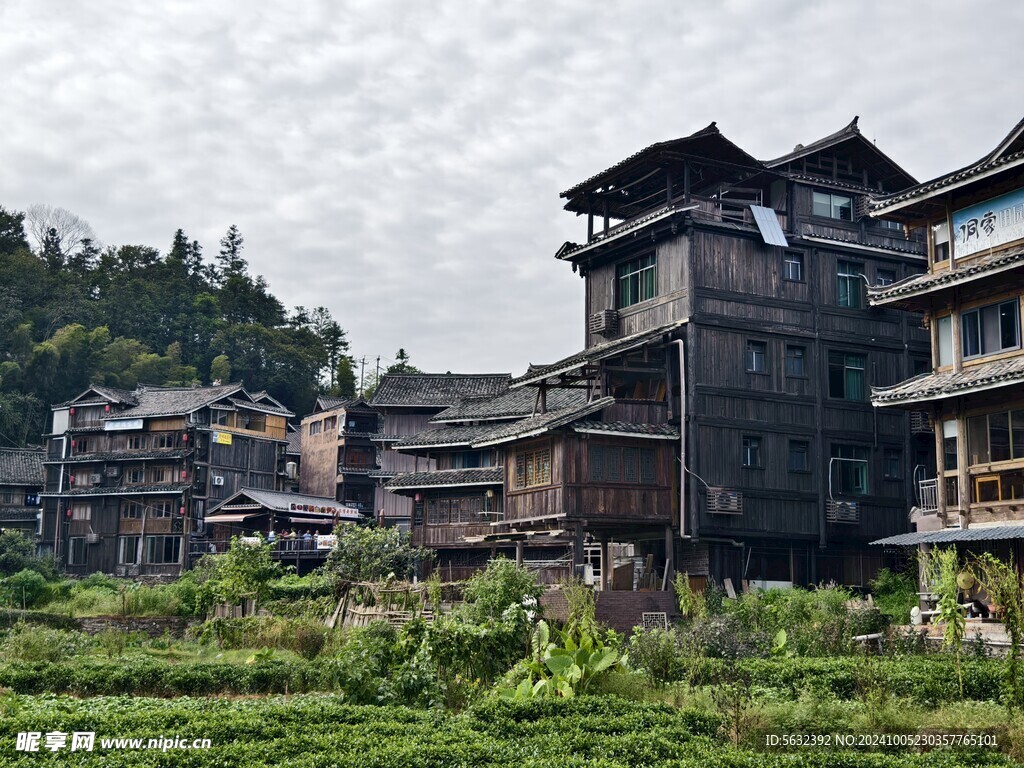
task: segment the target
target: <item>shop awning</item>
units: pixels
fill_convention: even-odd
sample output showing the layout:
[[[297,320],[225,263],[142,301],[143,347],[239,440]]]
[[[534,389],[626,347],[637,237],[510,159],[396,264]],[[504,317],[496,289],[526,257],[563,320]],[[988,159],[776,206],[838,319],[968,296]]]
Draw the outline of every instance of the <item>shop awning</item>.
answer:
[[[1024,525],[1007,525],[1009,526],[973,527],[965,529],[958,528],[910,533],[892,536],[871,542],[875,545],[892,546],[908,546],[929,543],[927,544],[958,543],[1003,540],[1024,539]]]

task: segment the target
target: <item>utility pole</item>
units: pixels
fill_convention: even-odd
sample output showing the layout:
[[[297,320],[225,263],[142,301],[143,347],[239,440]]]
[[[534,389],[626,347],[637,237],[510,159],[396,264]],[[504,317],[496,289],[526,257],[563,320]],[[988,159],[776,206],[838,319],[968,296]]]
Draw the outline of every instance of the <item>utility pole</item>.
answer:
[[[376,376],[375,381],[379,382],[380,376],[380,356],[378,355],[376,359]]]
[[[362,395],[364,388],[364,371],[366,362],[366,358],[364,355],[361,360],[360,379],[360,395]]]

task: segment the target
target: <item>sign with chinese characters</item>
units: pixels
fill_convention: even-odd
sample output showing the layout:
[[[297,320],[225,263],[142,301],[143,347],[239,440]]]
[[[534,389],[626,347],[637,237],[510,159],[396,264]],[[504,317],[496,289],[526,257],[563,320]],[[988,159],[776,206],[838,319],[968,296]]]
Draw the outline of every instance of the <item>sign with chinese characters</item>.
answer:
[[[104,431],[114,431],[137,430],[143,429],[143,419],[112,419],[104,422]]]
[[[952,221],[955,257],[959,259],[990,250],[1006,243],[1024,239],[1024,189],[1019,189],[990,200],[967,207],[953,213]]]
[[[228,445],[232,445],[232,434],[227,432],[212,432],[212,441],[217,444]]]

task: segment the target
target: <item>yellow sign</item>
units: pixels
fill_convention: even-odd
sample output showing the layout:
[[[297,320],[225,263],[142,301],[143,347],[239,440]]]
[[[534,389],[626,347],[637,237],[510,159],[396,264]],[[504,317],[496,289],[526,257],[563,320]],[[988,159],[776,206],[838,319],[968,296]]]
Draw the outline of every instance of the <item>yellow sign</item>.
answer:
[[[214,432],[213,435],[213,439],[217,444],[228,445],[232,445],[232,434],[224,432]]]

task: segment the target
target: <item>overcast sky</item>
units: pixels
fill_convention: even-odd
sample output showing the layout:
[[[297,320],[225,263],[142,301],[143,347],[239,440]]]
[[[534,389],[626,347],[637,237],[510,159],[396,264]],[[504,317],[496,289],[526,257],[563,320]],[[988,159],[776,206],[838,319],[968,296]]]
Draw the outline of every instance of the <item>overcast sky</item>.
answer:
[[[263,274],[286,305],[327,306],[348,331],[354,355],[390,360],[399,346],[425,371],[523,372],[528,362],[549,362],[581,348],[583,281],[552,256],[564,241],[585,239],[586,221],[562,210],[558,193],[653,142],[689,134],[715,120],[725,135],[757,157],[772,158],[841,128],[857,113],[863,133],[921,181],[972,161],[990,150],[1024,113],[1020,36],[1024,6],[1018,3],[912,2],[568,2],[364,2],[71,2],[0,0],[0,206],[21,211],[35,202],[61,206],[89,221],[104,244],[146,243],[166,251],[177,227],[200,241],[211,258],[230,223],[240,226],[252,272]]]

